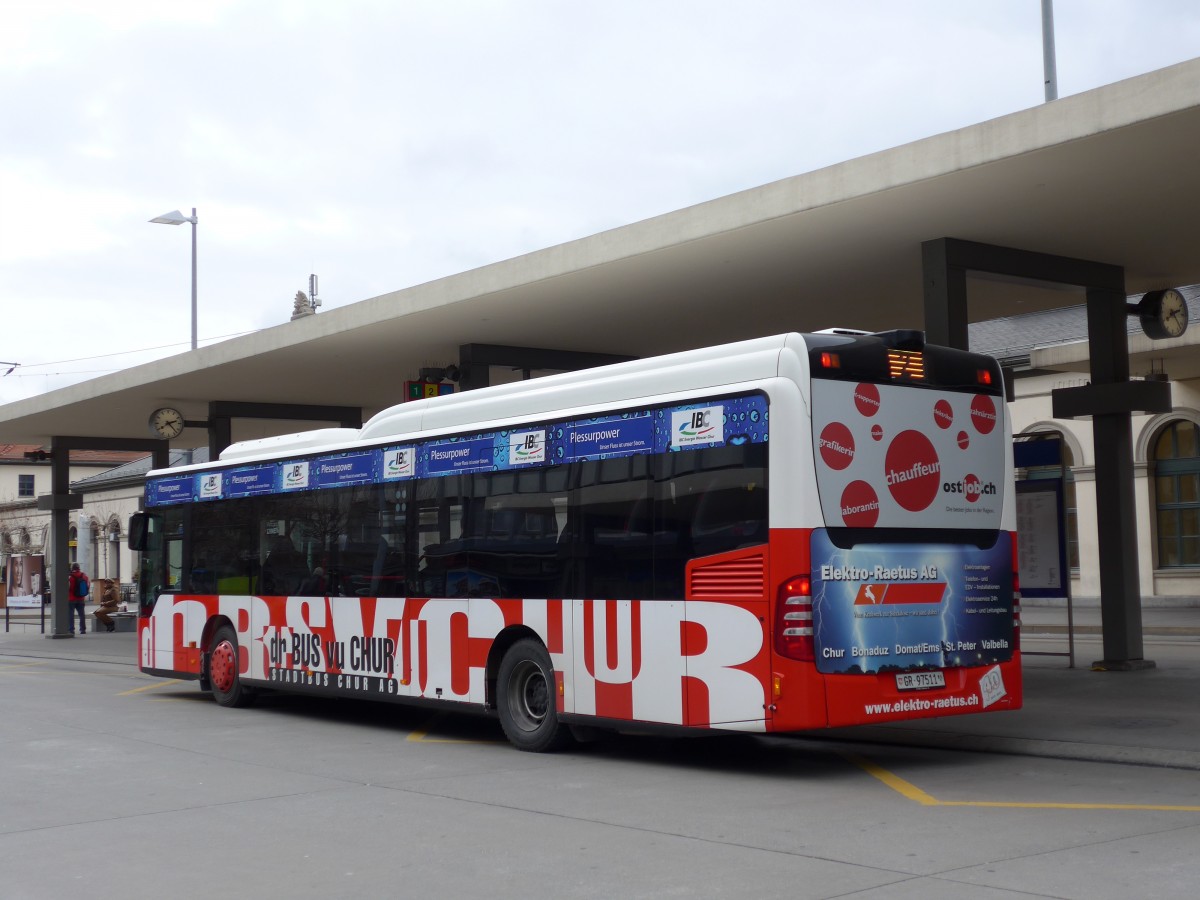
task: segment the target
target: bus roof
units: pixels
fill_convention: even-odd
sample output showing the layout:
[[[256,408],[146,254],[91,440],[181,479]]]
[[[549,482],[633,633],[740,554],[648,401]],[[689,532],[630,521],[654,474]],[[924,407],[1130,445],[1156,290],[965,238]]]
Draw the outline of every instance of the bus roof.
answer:
[[[809,397],[810,353],[814,345],[873,343],[888,346],[924,346],[922,333],[915,331],[870,333],[849,329],[829,329],[811,334],[787,333],[564,373],[398,404],[376,414],[361,429],[325,428],[234,443],[223,451],[218,461],[170,470],[174,472],[215,468],[300,454],[308,455],[464,430],[498,430],[532,420],[599,414],[621,408],[686,399],[715,391],[748,390],[770,379],[783,378],[795,383],[803,397]]]
[[[348,445],[375,443],[424,432],[495,426],[500,423],[618,404],[639,402],[649,398],[721,388],[783,376],[803,383],[808,366],[804,336],[790,333],[620,363],[397,404],[373,416],[361,429],[327,428],[235,443],[221,453],[220,463],[243,462],[299,452],[306,453]],[[212,463],[197,468],[213,468]]]

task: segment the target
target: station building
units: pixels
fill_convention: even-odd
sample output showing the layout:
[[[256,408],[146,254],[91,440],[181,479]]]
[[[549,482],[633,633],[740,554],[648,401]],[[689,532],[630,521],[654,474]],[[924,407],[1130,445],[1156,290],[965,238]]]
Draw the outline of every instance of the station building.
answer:
[[[212,456],[233,442],[329,425],[354,427],[397,401],[398,387],[428,370],[459,375],[459,389],[777,333],[840,326],[864,330],[923,329],[931,343],[982,349],[1012,360],[1017,431],[1061,430],[1072,454],[1079,594],[1100,596],[1106,661],[1136,663],[1142,656],[1140,612],[1143,597],[1195,596],[1191,572],[1196,560],[1195,453],[1194,330],[1166,339],[1138,335],[1133,299],[1200,283],[1200,231],[1190,199],[1200,194],[1200,58],[991,120],[420,285],[410,287],[1,407],[0,441],[50,448],[52,490],[38,498],[50,515],[52,556],[69,559],[69,527],[80,496],[70,488],[75,454],[97,450],[142,451],[160,468],[174,451],[207,449]],[[164,407],[176,411],[186,427],[167,442],[147,437],[147,418]],[[1074,308],[1083,339],[1065,342],[1037,334]],[[55,622],[66,625],[64,571],[55,573]],[[1028,335],[1023,341],[996,340],[999,321]]]

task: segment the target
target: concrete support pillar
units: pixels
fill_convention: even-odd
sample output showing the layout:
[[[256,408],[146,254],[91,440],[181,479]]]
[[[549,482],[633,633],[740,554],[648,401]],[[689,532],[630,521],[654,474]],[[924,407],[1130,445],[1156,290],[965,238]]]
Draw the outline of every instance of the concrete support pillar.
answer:
[[[49,637],[56,638],[70,637],[70,610],[68,606],[69,560],[69,531],[71,512],[67,502],[69,498],[69,451],[52,440],[51,451],[51,495],[56,501],[51,510],[51,536],[52,554],[46,561],[50,568],[51,602],[51,624]]]
[[[1086,291],[1092,384],[1053,392],[1055,417],[1093,416],[1099,550],[1099,577],[1105,658],[1095,664],[1102,669],[1124,670],[1154,666],[1144,659],[1139,586],[1131,418],[1132,411],[1160,412],[1170,410],[1169,387],[1164,383],[1130,382],[1126,322],[1129,315],[1122,267],[946,238],[922,244],[926,336],[929,342],[968,350],[967,273],[973,271],[1019,280],[1083,287]]]
[[[1104,658],[1093,665],[1107,669],[1126,669],[1151,667],[1155,664],[1144,659],[1143,632],[1141,617],[1131,415],[1130,410],[1114,410],[1092,414],[1097,498],[1097,516],[1102,628]],[[1127,320],[1127,302],[1123,292],[1091,288],[1087,292],[1088,335],[1092,385],[1097,388],[1129,383]]]

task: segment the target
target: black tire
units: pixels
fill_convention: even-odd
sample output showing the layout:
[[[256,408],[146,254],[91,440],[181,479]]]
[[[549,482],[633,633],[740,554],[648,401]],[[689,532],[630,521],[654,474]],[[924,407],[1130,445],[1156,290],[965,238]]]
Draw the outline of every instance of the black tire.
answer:
[[[511,743],[521,751],[544,752],[561,750],[573,741],[569,729],[558,720],[554,671],[548,652],[538,640],[526,638],[517,641],[505,654],[499,667],[497,689],[497,708],[502,729]]]
[[[227,707],[246,707],[255,701],[255,691],[242,684],[239,674],[239,652],[236,634],[232,627],[225,625],[217,629],[207,655],[207,667],[208,681],[217,704]]]

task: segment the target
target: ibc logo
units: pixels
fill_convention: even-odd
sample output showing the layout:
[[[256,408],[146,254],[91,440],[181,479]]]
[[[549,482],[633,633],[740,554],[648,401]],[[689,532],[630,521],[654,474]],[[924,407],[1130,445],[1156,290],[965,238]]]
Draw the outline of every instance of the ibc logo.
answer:
[[[513,434],[510,439],[509,450],[509,461],[510,465],[541,463],[545,461],[546,430],[540,430]]]
[[[703,443],[724,443],[723,426],[724,420],[723,405],[705,408],[672,412],[671,424],[673,445],[679,447]]]
[[[200,498],[207,499],[219,498],[221,495],[221,488],[222,478],[219,473],[212,473],[202,477],[200,487]]]
[[[413,468],[415,455],[412,448],[406,447],[387,450],[384,454],[384,480],[391,480],[412,477],[414,473]]]
[[[309,481],[309,462],[297,462],[284,465],[284,489],[303,489],[308,487]]]

